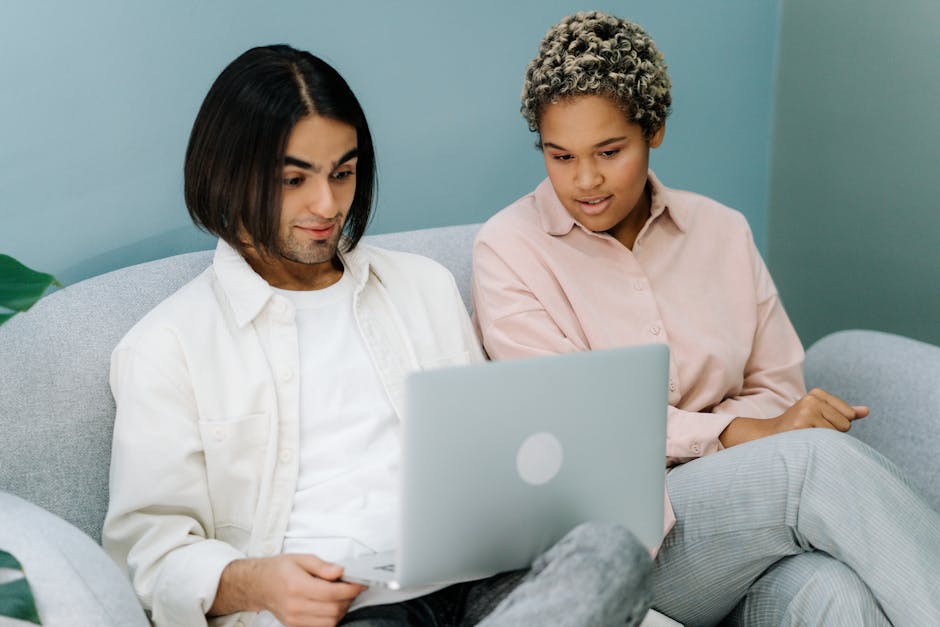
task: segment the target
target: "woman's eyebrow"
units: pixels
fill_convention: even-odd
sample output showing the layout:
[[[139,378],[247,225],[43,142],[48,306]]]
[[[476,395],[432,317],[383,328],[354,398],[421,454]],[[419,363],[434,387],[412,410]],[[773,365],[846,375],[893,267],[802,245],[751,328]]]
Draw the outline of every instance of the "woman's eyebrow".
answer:
[[[606,139],[593,145],[592,148],[597,148],[613,143],[625,140],[628,138],[625,136],[619,136]],[[562,151],[566,151],[568,150],[558,145],[551,142],[543,142],[543,147]]]

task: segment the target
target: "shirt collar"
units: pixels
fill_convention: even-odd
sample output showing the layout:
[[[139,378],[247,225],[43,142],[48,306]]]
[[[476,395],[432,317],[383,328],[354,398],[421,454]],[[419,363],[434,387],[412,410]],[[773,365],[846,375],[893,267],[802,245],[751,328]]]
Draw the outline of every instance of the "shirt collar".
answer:
[[[213,267],[222,289],[227,297],[233,312],[236,324],[240,327],[247,325],[257,317],[275,294],[273,288],[252,268],[241,254],[225,241],[220,239],[217,245],[213,261]],[[356,293],[360,291],[368,278],[370,265],[367,253],[358,247],[352,251],[339,254],[345,271],[349,272],[354,284]]]
[[[556,236],[567,235],[575,225],[588,231],[569,214],[555,192],[550,180],[546,178],[539,184],[534,193],[536,206],[542,228],[546,233]],[[684,213],[688,210],[680,203],[671,202],[672,191],[661,183],[650,169],[648,175],[648,180],[651,190],[651,213],[650,222],[656,221],[660,216],[665,215],[673,221],[681,232],[685,232],[687,226],[688,216]]]

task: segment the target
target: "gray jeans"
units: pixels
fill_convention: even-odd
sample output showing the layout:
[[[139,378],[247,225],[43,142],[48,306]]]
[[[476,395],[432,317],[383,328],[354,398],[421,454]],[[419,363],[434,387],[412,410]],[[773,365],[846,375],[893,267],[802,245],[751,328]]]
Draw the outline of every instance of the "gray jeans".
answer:
[[[388,627],[411,626],[445,627],[471,625],[494,627],[533,625],[551,625],[575,627],[638,624],[644,618],[652,597],[652,562],[646,549],[623,527],[608,524],[586,523],[574,529],[536,560],[529,570],[501,574],[482,580],[457,584],[425,596],[399,603],[361,608],[347,615],[340,624],[349,627]]]
[[[940,625],[940,515],[907,483],[889,460],[849,435],[826,429],[807,429],[756,440],[688,463],[669,472],[667,486],[679,522],[665,539],[654,566],[654,608],[687,625],[714,625],[723,619],[732,624],[781,625],[886,625],[887,621],[900,626]]]

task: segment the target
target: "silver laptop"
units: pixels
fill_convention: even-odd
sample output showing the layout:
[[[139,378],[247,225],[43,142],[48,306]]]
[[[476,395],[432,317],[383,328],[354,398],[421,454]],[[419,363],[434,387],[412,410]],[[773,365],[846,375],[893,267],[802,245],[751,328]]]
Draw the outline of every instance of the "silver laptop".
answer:
[[[584,521],[610,521],[625,525],[650,549],[662,540],[668,351],[665,345],[641,346],[481,364],[417,372],[408,377],[402,429],[402,466],[397,551],[366,556],[345,563],[344,580],[394,589],[471,580],[525,567],[573,528]]]

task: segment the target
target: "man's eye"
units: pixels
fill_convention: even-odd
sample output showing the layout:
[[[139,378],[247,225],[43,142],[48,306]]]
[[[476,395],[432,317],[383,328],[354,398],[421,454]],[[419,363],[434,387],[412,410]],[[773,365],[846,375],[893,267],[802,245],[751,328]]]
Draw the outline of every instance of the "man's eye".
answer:
[[[355,170],[344,170],[333,173],[332,177],[337,180],[342,180],[347,179],[351,177],[355,174]]]
[[[303,182],[304,178],[301,176],[289,176],[282,179],[283,184],[288,187],[294,187],[298,186]]]

